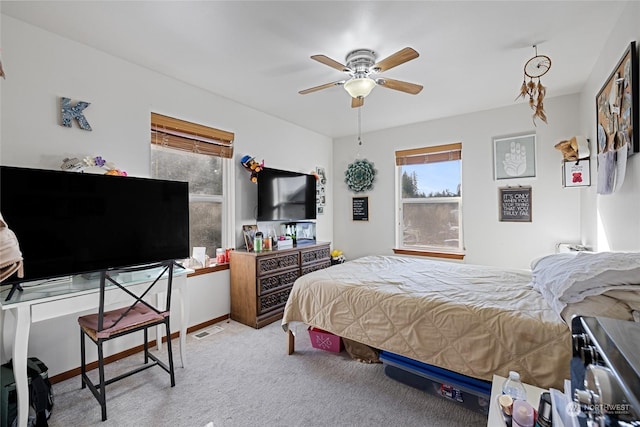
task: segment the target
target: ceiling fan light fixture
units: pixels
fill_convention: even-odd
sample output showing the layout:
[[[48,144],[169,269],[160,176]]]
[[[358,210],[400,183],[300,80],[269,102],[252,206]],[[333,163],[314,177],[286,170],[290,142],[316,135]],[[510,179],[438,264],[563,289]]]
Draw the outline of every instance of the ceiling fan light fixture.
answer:
[[[344,88],[349,94],[353,98],[366,97],[376,85],[376,82],[372,79],[368,77],[357,77],[351,79],[344,83]]]

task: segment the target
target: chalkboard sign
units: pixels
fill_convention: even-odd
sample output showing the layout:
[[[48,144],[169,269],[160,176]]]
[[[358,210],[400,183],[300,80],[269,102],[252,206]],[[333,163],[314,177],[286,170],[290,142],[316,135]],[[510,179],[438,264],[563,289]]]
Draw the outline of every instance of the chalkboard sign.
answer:
[[[352,197],[352,209],[353,221],[369,221],[368,214],[368,197]]]
[[[508,187],[506,188],[499,188],[500,221],[515,222],[532,222],[532,212],[531,187]]]

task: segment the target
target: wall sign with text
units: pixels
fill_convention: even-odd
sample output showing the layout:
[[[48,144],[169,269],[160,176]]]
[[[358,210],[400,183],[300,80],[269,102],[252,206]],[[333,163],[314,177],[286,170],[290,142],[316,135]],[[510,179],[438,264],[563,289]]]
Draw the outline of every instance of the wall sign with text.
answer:
[[[532,222],[532,191],[531,187],[506,187],[499,189],[499,202],[500,216],[499,220],[503,222]]]
[[[352,197],[352,217],[353,221],[369,221],[368,214],[368,197]]]

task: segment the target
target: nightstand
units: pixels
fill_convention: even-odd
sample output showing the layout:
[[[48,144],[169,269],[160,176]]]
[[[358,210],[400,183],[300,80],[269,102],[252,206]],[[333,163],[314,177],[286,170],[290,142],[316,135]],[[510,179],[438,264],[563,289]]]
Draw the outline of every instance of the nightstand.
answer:
[[[503,384],[506,379],[505,377],[494,375],[492,380],[491,397],[487,425],[487,427],[506,427],[499,405],[497,401],[498,397],[501,393],[501,389]],[[524,383],[523,382],[527,396],[527,402],[537,411],[539,404],[539,399],[542,392],[549,391],[544,389]]]

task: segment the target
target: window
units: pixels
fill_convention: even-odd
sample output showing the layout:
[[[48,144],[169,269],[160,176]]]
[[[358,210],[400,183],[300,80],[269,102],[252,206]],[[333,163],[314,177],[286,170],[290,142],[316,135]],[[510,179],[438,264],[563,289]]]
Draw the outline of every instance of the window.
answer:
[[[191,254],[194,247],[205,247],[208,257],[215,259],[215,249],[225,247],[226,235],[224,224],[226,219],[225,178],[225,159],[232,158],[234,134],[161,115],[152,112],[151,117],[151,174],[153,178],[184,181],[189,182],[189,202],[190,238]]]
[[[396,252],[421,252],[453,254],[462,254],[463,249],[461,219],[462,215],[461,176],[461,155],[462,147],[460,143],[396,151],[397,184],[396,195],[397,207]]]

